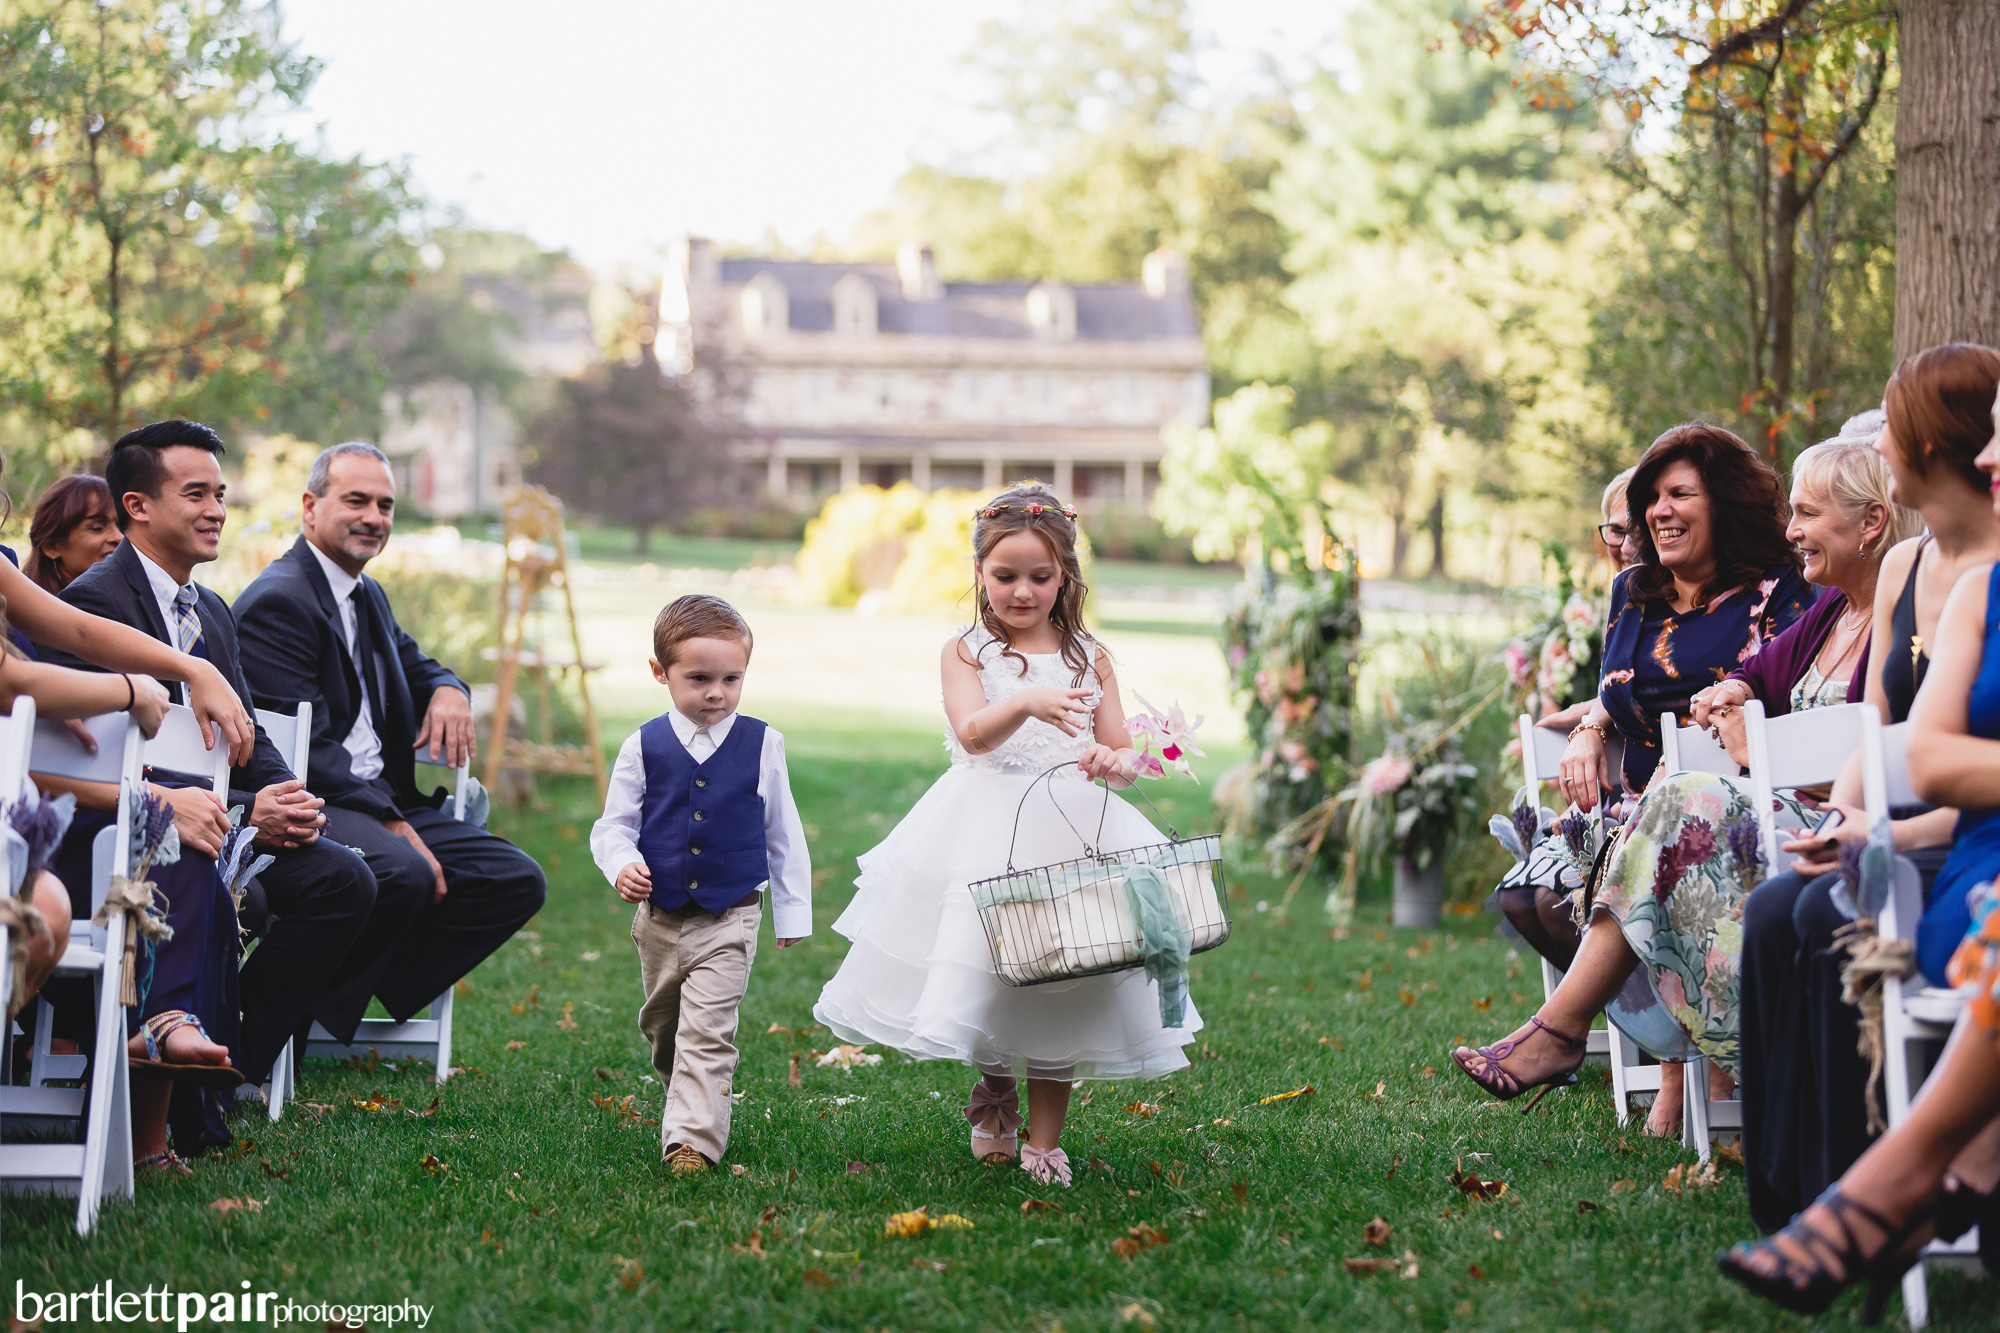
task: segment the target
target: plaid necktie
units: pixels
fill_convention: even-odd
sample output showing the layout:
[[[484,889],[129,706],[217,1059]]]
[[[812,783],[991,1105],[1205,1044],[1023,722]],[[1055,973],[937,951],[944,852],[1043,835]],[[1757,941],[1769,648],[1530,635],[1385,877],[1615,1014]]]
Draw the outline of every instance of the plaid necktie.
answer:
[[[195,607],[197,597],[194,585],[184,585],[177,590],[173,602],[176,645],[181,653],[190,653],[201,637],[202,629]]]

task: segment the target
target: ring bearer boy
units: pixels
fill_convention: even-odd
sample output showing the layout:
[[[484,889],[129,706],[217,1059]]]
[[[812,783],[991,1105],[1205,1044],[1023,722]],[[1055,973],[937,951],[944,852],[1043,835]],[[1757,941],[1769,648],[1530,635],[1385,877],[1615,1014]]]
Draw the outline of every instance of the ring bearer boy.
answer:
[[[736,712],[753,643],[748,623],[726,601],[709,595],[689,595],[667,604],[654,623],[653,675],[668,687],[673,707],[625,739],[610,777],[605,811],[590,835],[593,858],[624,901],[637,905],[632,929],[645,997],[638,1020],[667,1093],[662,1122],[663,1157],[675,1174],[700,1174],[721,1160],[728,1146],[738,1013],[755,953],[764,891],[770,890],[777,947],[785,948],[811,933],[811,869],[803,828],[789,787],[782,736],[763,722]]]

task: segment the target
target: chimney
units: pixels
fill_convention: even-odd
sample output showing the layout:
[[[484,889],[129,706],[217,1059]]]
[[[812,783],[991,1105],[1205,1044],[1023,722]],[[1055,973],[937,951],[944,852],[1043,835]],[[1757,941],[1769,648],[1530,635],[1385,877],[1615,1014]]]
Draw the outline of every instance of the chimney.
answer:
[[[1185,295],[1189,289],[1188,262],[1178,251],[1164,246],[1150,253],[1142,262],[1142,280],[1148,295],[1156,300]]]
[[[1067,285],[1051,280],[1044,280],[1031,289],[1027,296],[1027,308],[1030,325],[1036,336],[1045,340],[1061,342],[1073,341],[1077,334],[1077,315],[1075,291]]]
[[[943,295],[943,287],[939,279],[932,249],[927,239],[913,238],[904,242],[897,252],[896,263],[904,299],[912,302],[941,300]]]

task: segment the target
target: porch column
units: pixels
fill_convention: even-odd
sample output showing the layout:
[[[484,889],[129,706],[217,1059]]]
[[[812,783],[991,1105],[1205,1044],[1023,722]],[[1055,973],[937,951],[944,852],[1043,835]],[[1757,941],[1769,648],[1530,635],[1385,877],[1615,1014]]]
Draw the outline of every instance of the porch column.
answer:
[[[997,492],[1003,483],[1003,462],[999,457],[990,456],[983,459],[983,473],[982,482],[983,488],[990,492]]]
[[[1144,461],[1137,458],[1130,458],[1125,462],[1124,496],[1127,507],[1136,510],[1143,508],[1144,500]]]
[[[786,498],[788,485],[788,464],[781,447],[774,445],[767,462],[767,492],[771,499],[782,502]]]
[[[911,482],[918,490],[927,492],[932,488],[931,477],[931,457],[929,453],[920,451],[912,454],[911,461]]]
[[[1054,461],[1053,485],[1057,495],[1067,504],[1074,504],[1073,483],[1074,468],[1072,460],[1059,457]]]
[[[852,489],[860,485],[860,456],[858,450],[846,449],[839,452],[840,478],[840,486],[842,490]]]

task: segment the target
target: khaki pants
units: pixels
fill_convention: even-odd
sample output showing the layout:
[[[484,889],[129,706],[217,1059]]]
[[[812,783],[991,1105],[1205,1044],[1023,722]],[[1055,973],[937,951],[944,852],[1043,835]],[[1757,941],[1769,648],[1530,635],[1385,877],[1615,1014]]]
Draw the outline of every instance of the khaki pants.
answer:
[[[716,917],[697,912],[681,918],[661,911],[648,902],[637,906],[631,933],[638,952],[645,998],[638,1015],[639,1029],[651,1045],[653,1064],[667,1090],[662,1120],[662,1147],[687,1143],[713,1162],[720,1162],[727,1148],[731,1119],[731,1085],[739,1054],[734,1044],[740,1003],[746,991],[761,918],[761,901],[733,908]]]

